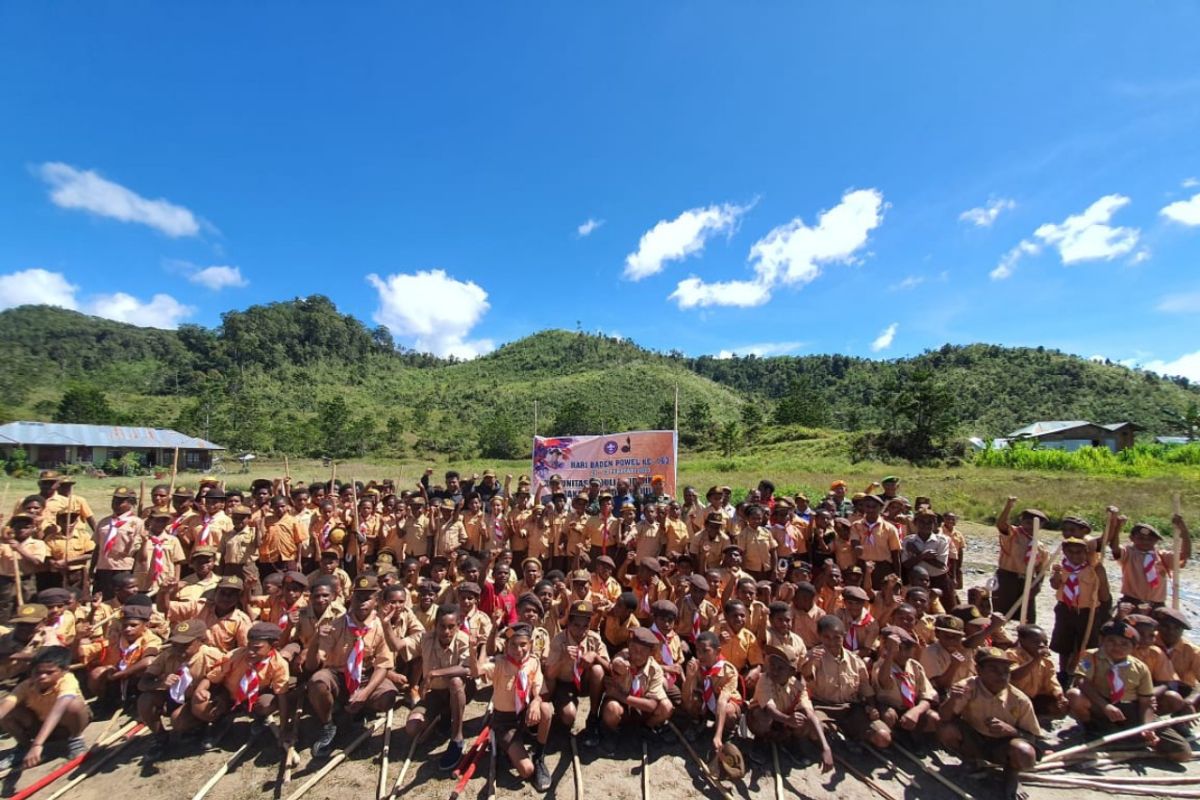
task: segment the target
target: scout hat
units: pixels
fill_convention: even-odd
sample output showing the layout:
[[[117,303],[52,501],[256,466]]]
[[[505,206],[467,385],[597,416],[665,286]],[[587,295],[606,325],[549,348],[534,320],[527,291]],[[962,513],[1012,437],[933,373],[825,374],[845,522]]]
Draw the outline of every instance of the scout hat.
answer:
[[[710,770],[718,776],[722,775],[727,779],[736,781],[744,777],[746,771],[745,760],[740,750],[731,742],[725,742],[719,754],[714,754],[709,766]]]
[[[70,592],[63,588],[52,587],[43,590],[37,593],[36,598],[39,603],[46,606],[57,605],[64,605],[70,601]]]
[[[36,603],[30,603],[22,606],[18,609],[17,613],[13,619],[13,623],[24,624],[39,624],[45,620],[49,613],[47,608],[43,605]]]
[[[894,475],[890,475],[884,477],[881,482],[882,484],[895,483],[900,483],[900,478]]]
[[[172,496],[182,498],[192,498],[194,494],[193,490],[188,487],[183,486],[179,486],[174,491]]]
[[[526,566],[532,563],[536,566],[541,567],[541,561],[537,558],[529,557],[524,559],[521,563],[522,569]]]
[[[1152,617],[1141,614],[1132,614],[1125,617],[1125,621],[1137,627],[1145,625],[1150,626],[1155,628],[1159,627],[1159,622]]]
[[[935,619],[935,631],[960,636],[964,635],[964,621],[957,617],[949,615],[938,615]]]
[[[591,574],[586,570],[577,570],[571,573],[571,582],[590,582],[591,578]]]
[[[596,559],[595,563],[598,565],[604,565],[609,567],[615,569],[616,567],[614,560],[610,557],[606,555],[601,555]]]
[[[478,584],[472,581],[463,581],[456,587],[458,592],[472,594],[477,596],[481,594],[481,590]]]
[[[207,626],[203,619],[199,618],[192,618],[192,619],[181,621],[176,625],[167,639],[168,642],[179,644],[188,644],[204,635],[207,631]]]
[[[210,490],[204,495],[205,499],[209,499],[222,500],[226,499],[226,492],[218,486],[216,486]]]
[[[860,587],[854,586],[846,586],[841,593],[844,600],[855,600],[865,602],[869,599],[865,590]]]
[[[718,495],[722,493],[721,487],[713,485],[715,486],[710,487],[706,493],[706,498],[714,495],[714,493]]]
[[[240,592],[244,587],[242,579],[236,576],[226,576],[221,578],[216,587],[217,590],[226,589],[236,590]]]
[[[250,516],[254,513],[249,507],[240,503],[231,508],[228,513],[232,516]]]
[[[173,518],[173,514],[171,512],[164,509],[155,508],[151,510],[148,516],[148,519],[164,518],[169,520]]]
[[[1016,664],[999,648],[993,647],[981,647],[976,650],[974,657],[976,665],[982,665],[989,662],[1006,664],[1010,669]]]
[[[1158,617],[1161,624],[1172,625],[1178,625],[1185,629],[1191,629],[1191,626],[1185,614],[1179,610],[1165,606],[1155,610],[1155,615]]]
[[[35,521],[33,517],[24,513],[12,515],[9,521],[15,527],[25,527],[23,526],[34,524]]]
[[[657,600],[651,607],[651,611],[653,616],[664,615],[668,615],[678,617],[678,608],[674,603],[668,600]]]
[[[868,503],[874,503],[881,507],[884,505],[884,501],[878,496],[870,494],[866,494],[859,498],[855,498],[861,500],[861,502]]]
[[[1153,536],[1159,539],[1163,538],[1160,532],[1153,526],[1147,523],[1139,522],[1134,525],[1131,530],[1131,536],[1140,530]]]
[[[1070,545],[1088,546],[1085,540],[1078,537],[1068,537],[1063,540],[1062,545],[1064,548]]]
[[[72,476],[68,474],[64,474],[57,480],[61,484],[76,484],[76,479]]]
[[[133,500],[137,499],[137,495],[130,488],[123,486],[119,486],[114,491],[112,497],[114,499],[126,499]]]
[[[843,480],[834,480],[830,485],[830,491],[835,490],[838,488],[847,488],[847,483]]]
[[[646,557],[639,560],[637,566],[646,568],[651,572],[656,575],[660,574],[662,569],[657,559],[657,558]]]
[[[39,473],[38,482],[49,482],[60,481],[63,476],[58,472],[54,470],[43,470]]]
[[[126,620],[133,620],[148,621],[152,615],[152,610],[151,606],[130,603],[122,606],[122,617]]]
[[[706,524],[715,525],[724,525],[726,521],[725,516],[720,512],[714,511],[708,513],[705,518]]]
[[[658,638],[647,628],[642,627],[637,627],[632,630],[630,636],[631,641],[651,648],[659,646]]]
[[[368,574],[364,574],[359,576],[354,582],[353,591],[358,592],[374,592],[378,590],[378,580],[376,576]]]
[[[539,614],[544,613],[544,607],[538,597],[532,593],[525,593],[518,599],[517,604],[518,609],[525,607],[535,608]]]
[[[916,644],[917,640],[909,631],[899,626],[893,626],[889,625],[884,627],[880,632],[884,638],[895,637],[900,640],[901,645]]]
[[[789,664],[794,666],[798,660],[798,655],[795,649],[789,644],[778,644],[768,645],[764,651],[768,657],[775,656],[783,659]]]
[[[281,630],[279,626],[275,624],[267,622],[256,622],[250,628],[247,634],[247,639],[251,641],[274,641],[278,639],[281,634]]]
[[[591,617],[593,613],[593,607],[591,603],[587,601],[576,601],[571,604],[568,617]]]
[[[935,520],[937,519],[937,514],[929,508],[923,507],[914,514],[914,519],[931,518]]]
[[[1136,643],[1140,638],[1134,626],[1123,620],[1110,620],[1101,627],[1100,634],[1102,637],[1115,636],[1128,639]]]
[[[704,576],[699,574],[693,574],[688,577],[687,582],[694,588],[699,589],[707,593],[710,589],[710,585]]]
[[[736,552],[740,554],[744,554],[744,550],[739,546],[735,544],[727,544],[722,550],[723,554],[724,553]]]
[[[191,559],[202,558],[206,558],[215,559],[217,555],[217,550],[215,547],[208,545],[203,545],[194,549],[191,555]]]
[[[533,630],[532,626],[524,622],[519,622],[508,627],[507,632],[507,638],[511,639],[519,636],[528,638],[532,636]]]
[[[305,588],[308,588],[308,581],[307,576],[302,572],[294,570],[286,572],[285,577],[285,583],[292,583],[297,584]]]
[[[1090,531],[1092,530],[1091,524],[1086,520],[1081,517],[1074,515],[1063,516],[1061,523],[1062,525],[1072,524]]]
[[[1039,509],[1033,508],[1028,508],[1022,511],[1022,516],[1028,515],[1039,519],[1043,525],[1048,524],[1049,520],[1048,516],[1044,512]]]

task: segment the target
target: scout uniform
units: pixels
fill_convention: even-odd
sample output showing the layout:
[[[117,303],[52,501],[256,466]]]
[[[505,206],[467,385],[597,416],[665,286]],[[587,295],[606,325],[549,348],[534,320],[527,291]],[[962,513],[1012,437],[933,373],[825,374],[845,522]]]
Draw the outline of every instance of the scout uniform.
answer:
[[[265,572],[286,569],[287,564],[298,560],[300,547],[305,536],[293,516],[285,511],[280,517],[273,514],[264,514],[264,527],[258,555],[259,568]]]
[[[238,647],[245,647],[248,642],[248,635],[252,622],[246,611],[236,607],[221,618],[216,615],[215,602],[210,595],[196,600],[184,601],[168,601],[167,606],[167,619],[172,624],[195,618],[201,619],[206,627],[205,642],[227,654]],[[219,582],[216,590],[227,589],[242,590],[244,585],[241,579],[231,576],[225,576]]]
[[[1035,662],[1033,667],[1019,678],[1014,677],[1010,684],[1025,694],[1034,704],[1035,710],[1045,714],[1050,713],[1054,706],[1063,696],[1062,687],[1057,678],[1055,665],[1049,657],[1031,654],[1020,646],[1004,650],[1005,654],[1017,668]]]
[[[243,706],[247,713],[262,714],[260,703],[286,693],[291,675],[288,663],[274,648],[265,658],[258,659],[247,647],[236,649],[207,672],[204,676],[211,685],[212,703],[233,711]],[[270,623],[256,623],[252,628],[249,635],[250,640],[273,641],[270,637],[277,636],[278,630]]]
[[[823,723],[835,722],[846,737],[852,739],[861,738],[866,734],[871,724],[865,710],[865,704],[874,697],[874,688],[864,661],[855,653],[842,649],[838,656],[828,651],[824,652],[819,660],[808,662],[803,675],[819,719]]]
[[[1160,550],[1157,546],[1148,551],[1140,550],[1132,544],[1126,544],[1120,548],[1118,561],[1122,572],[1121,602],[1132,602],[1136,604],[1148,603],[1152,605],[1161,605],[1166,603],[1168,578],[1173,574],[1174,554]],[[1151,526],[1140,523],[1133,528],[1150,532],[1161,540],[1161,535]]]
[[[987,761],[1007,765],[1010,737],[995,737],[989,733],[989,721],[995,719],[1013,726],[1022,736],[1037,737],[1042,734],[1032,702],[1023,692],[1010,684],[995,695],[985,687],[981,678],[972,676],[957,683],[966,687],[965,704],[955,722],[971,750]],[[987,648],[980,651],[980,660],[1008,661],[1003,652],[993,648]]]
[[[883,708],[891,708],[901,715],[913,708],[922,701],[927,701],[933,706],[937,705],[938,693],[929,680],[919,661],[910,658],[902,668],[891,661],[885,664],[881,661],[872,667],[872,687],[877,705]],[[883,688],[880,678],[886,670],[891,679],[891,685],[887,688]]]
[[[1082,564],[1076,564],[1064,557],[1051,576],[1051,584],[1055,589],[1057,601],[1054,609],[1055,619],[1050,645],[1053,651],[1065,656],[1075,656],[1085,645],[1082,639],[1091,617],[1091,609],[1100,607],[1100,568],[1094,563],[1090,551]],[[1099,629],[1104,621],[1098,611],[1086,647],[1091,647],[1098,643]],[[1077,538],[1068,538],[1063,540],[1063,546],[1078,545],[1089,546],[1087,541]]]
[[[137,545],[134,560],[134,578],[140,592],[148,594],[156,593],[164,579],[178,577],[179,566],[188,559],[179,538],[165,531],[156,536],[146,530]],[[151,520],[164,516],[163,512],[151,512]]]
[[[586,668],[581,659],[572,660],[568,654],[568,647],[577,647],[580,654],[587,653],[607,654],[607,650],[598,632],[589,629],[581,641],[573,641],[569,629],[565,629],[551,640],[546,664],[547,680],[554,682],[551,696],[556,713],[561,711],[565,706],[577,702],[580,693],[584,691],[584,675]],[[589,603],[578,602],[572,605],[571,615],[591,616],[592,609]]]
[[[751,655],[758,646],[758,640],[747,626],[736,632],[725,622],[721,622],[714,630],[722,641],[720,648],[720,657],[730,663],[742,674],[751,664]]]
[[[776,545],[776,541],[770,530],[765,527],[754,527],[746,526],[738,536],[738,544],[743,551],[743,566],[745,570],[756,575],[760,575],[773,572],[775,567],[773,560],[773,555]]]

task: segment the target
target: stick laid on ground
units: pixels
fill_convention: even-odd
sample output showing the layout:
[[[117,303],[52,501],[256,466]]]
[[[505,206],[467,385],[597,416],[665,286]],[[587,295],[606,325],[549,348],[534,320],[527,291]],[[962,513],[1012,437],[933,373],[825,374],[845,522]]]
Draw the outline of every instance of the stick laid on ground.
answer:
[[[931,769],[918,757],[897,743],[893,742],[892,747],[898,752],[914,763],[924,772],[951,791],[963,800],[972,800],[972,796],[954,783],[937,772]]]
[[[898,800],[895,796],[886,790],[881,786],[872,778],[851,764],[839,754],[833,753],[834,762],[849,774],[863,783],[886,800]]]
[[[648,748],[644,739],[641,745],[641,778],[642,800],[649,800],[648,769]]]
[[[138,737],[150,731],[140,723],[132,722],[109,741],[110,745],[124,736],[125,741],[112,750],[89,762],[83,773],[72,779],[66,784],[58,789],[44,800],[56,800],[94,774],[102,767],[111,761]]]
[[[1039,763],[1044,764],[1060,761],[1072,755],[1097,749],[1111,743],[1133,737],[1143,733],[1178,724],[1190,723],[1200,718],[1200,712],[1180,717],[1173,717],[1161,718],[1155,721],[1127,729],[1114,732],[1092,740],[1083,744],[1047,754]]]
[[[575,734],[569,734],[569,738],[571,743],[573,772],[575,793],[575,800],[583,800],[582,774],[576,738]]]
[[[303,784],[290,796],[289,800],[297,800],[313,787],[326,775],[339,765],[365,741],[379,730],[383,720],[377,720],[371,727],[364,730],[343,750],[331,758],[329,762]]]
[[[784,800],[784,790],[779,757],[777,744],[773,741],[771,745],[774,775],[774,784],[776,800]]]
[[[1091,778],[1062,776],[1036,775],[1029,780],[1033,783],[1049,787],[1083,789],[1113,794],[1144,795],[1159,797],[1168,796],[1172,798],[1200,798],[1200,791],[1195,790],[1167,789],[1160,785],[1137,785],[1111,782],[1106,778]]]
[[[440,713],[430,721],[420,735],[412,738],[407,755],[400,772],[388,796],[390,798],[395,797],[399,791],[410,767],[417,745],[432,731],[434,727],[440,720]]]
[[[672,721],[668,720],[667,724],[671,727],[672,730],[696,764],[700,772],[721,795],[726,800],[733,800],[733,795],[722,785],[712,773],[708,766],[686,739],[678,728]]]
[[[201,788],[193,796],[192,800],[202,800],[232,768],[238,761],[250,748],[257,741],[253,738],[251,738],[237,750],[221,765]]]
[[[393,708],[388,708],[386,715],[386,721],[384,726],[379,779],[377,787],[377,792],[376,796],[377,800],[383,800],[387,787],[387,779],[390,742],[392,736],[393,714]]]

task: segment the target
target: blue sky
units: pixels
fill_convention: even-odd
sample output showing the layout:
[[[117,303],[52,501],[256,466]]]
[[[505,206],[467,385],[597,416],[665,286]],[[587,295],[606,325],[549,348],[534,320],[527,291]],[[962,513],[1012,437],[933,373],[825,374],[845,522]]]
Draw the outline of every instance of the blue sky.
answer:
[[[406,346],[469,356],[543,328],[580,326],[691,354],[834,352],[894,358],[952,341],[1050,346],[1200,378],[1200,67],[1195,57],[1200,8],[1191,4],[1075,4],[687,3],[544,4],[256,3],[4,4],[0,18],[0,306],[46,301],[144,325],[215,324],[222,310],[318,292],[370,323],[384,322]]]

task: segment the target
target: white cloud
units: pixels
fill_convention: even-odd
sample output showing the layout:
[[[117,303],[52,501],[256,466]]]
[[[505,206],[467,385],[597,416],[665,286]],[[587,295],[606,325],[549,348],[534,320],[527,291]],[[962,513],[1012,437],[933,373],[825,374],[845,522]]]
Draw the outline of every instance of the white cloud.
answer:
[[[70,283],[63,274],[38,268],[32,268],[0,276],[0,310],[25,305],[50,305],[74,310],[78,308],[76,297],[78,287]]]
[[[1136,265],[1141,264],[1147,261],[1151,258],[1151,253],[1149,249],[1143,247],[1133,254],[1127,262],[1132,265]]]
[[[898,323],[891,323],[875,338],[871,344],[871,351],[878,352],[887,349],[892,346],[898,327]]]
[[[408,274],[393,274],[381,279],[377,274],[369,274],[366,279],[378,291],[380,304],[374,315],[374,320],[389,328],[394,335],[413,338],[415,349],[442,357],[453,356],[468,359],[484,354],[495,348],[491,339],[468,340],[467,335],[488,310],[487,292],[475,283],[459,281],[447,275],[444,270],[436,269]]]
[[[1194,188],[1200,185],[1200,180],[1194,177],[1190,177],[1183,180],[1181,184],[1182,188]]]
[[[866,244],[870,232],[881,224],[884,205],[882,193],[875,189],[847,191],[837,206],[820,213],[816,227],[808,227],[799,216],[775,228],[751,247],[748,257],[756,277],[751,281],[738,280],[707,284],[694,275],[680,282],[670,298],[676,300],[681,308],[716,305],[755,306],[768,302],[774,285],[805,285],[821,275],[821,265],[832,263],[852,263],[857,252]]]
[[[679,283],[668,299],[676,300],[681,309],[718,305],[742,307],[752,307],[764,304],[770,299],[770,287],[756,281],[734,281],[707,283],[695,276],[691,276]]]
[[[1132,252],[1138,244],[1140,232],[1137,228],[1123,227],[1113,227],[1108,224],[1114,214],[1130,202],[1130,198],[1117,194],[1112,194],[1100,198],[1080,214],[1068,216],[1061,224],[1046,223],[1036,228],[1034,235],[1048,245],[1055,246],[1058,250],[1063,264],[1102,259],[1107,260]]]
[[[1156,307],[1158,311],[1169,313],[1200,313],[1200,291],[1167,295],[1162,297]]]
[[[927,279],[923,276],[912,275],[905,278],[899,282],[889,287],[892,291],[904,291],[913,289],[924,283]]]
[[[1022,240],[1002,257],[999,263],[989,274],[991,280],[1002,280],[1011,277],[1017,264],[1026,255],[1037,255],[1040,251],[1040,247],[1035,243],[1026,240]]]
[[[1016,208],[1016,201],[1006,198],[996,198],[990,200],[985,206],[973,208],[963,212],[959,216],[960,221],[971,223],[979,227],[991,227],[1002,212]]]
[[[660,272],[667,261],[680,260],[702,251],[708,239],[720,233],[732,231],[739,219],[753,204],[742,206],[726,204],[686,210],[673,220],[661,220],[641,237],[637,251],[626,256],[624,277],[637,281]]]
[[[767,357],[792,353],[804,346],[804,342],[796,341],[787,341],[785,342],[768,342],[744,345],[730,349],[722,349],[715,357],[722,360],[732,358],[736,356],[747,356],[752,355],[762,357]]]
[[[181,303],[169,295],[161,293],[155,294],[149,302],[143,302],[123,291],[108,295],[98,295],[85,305],[84,311],[92,315],[140,326],[167,329],[177,328],[180,322],[195,313],[195,308]]]
[[[199,284],[215,291],[227,287],[244,287],[249,283],[240,272],[240,268],[233,266],[214,265],[200,269],[188,275],[188,280],[194,283]]]
[[[1172,202],[1160,210],[1160,214],[1171,220],[1187,226],[1200,226],[1200,193],[1196,193],[1188,200]]]
[[[580,238],[588,236],[605,223],[605,220],[598,220],[593,218],[589,218],[577,227],[577,233]]]
[[[61,208],[84,210],[100,216],[147,225],[171,237],[194,236],[199,233],[200,223],[190,210],[163,199],[148,200],[127,188],[104,178],[94,171],[77,169],[67,164],[49,161],[39,168],[40,177],[51,187],[50,197],[52,202]]]
[[[1142,365],[1143,369],[1155,372],[1165,376],[1182,376],[1196,382],[1200,382],[1200,350],[1182,355],[1178,358],[1169,362],[1160,360],[1151,361]]]

